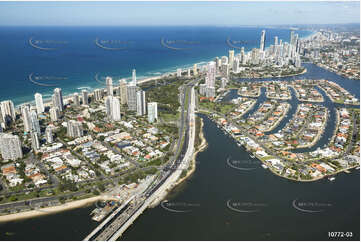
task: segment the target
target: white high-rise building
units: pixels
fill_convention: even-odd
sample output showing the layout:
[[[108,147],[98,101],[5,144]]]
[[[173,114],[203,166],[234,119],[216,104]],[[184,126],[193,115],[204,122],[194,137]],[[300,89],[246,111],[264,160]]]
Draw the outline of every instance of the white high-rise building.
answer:
[[[177,71],[177,77],[181,77],[182,73],[182,69],[180,68],[178,68]]]
[[[113,85],[112,78],[110,77],[106,77],[106,85],[107,95],[109,96],[113,96]]]
[[[295,35],[294,31],[291,31],[290,34],[290,43],[291,45],[295,45]]]
[[[64,109],[64,105],[63,101],[62,92],[61,88],[55,88],[54,91],[54,95],[53,93],[52,99],[53,107],[56,107],[60,110],[58,111],[63,111]]]
[[[219,59],[220,61],[219,57],[215,57],[214,61],[216,64],[217,71],[220,66],[220,64]]]
[[[82,123],[78,121],[73,120],[69,120],[67,123],[67,135],[70,137],[76,138],[77,137],[82,137],[83,135],[83,130]]]
[[[106,105],[106,111],[108,118],[114,121],[119,121],[121,120],[120,105],[119,99],[117,97],[109,96],[106,99],[105,103]]]
[[[114,97],[113,99],[112,106],[112,120],[116,121],[120,121],[121,119],[120,107],[120,103],[118,98]]]
[[[73,105],[75,106],[79,106],[80,104],[79,98],[79,94],[78,93],[74,93],[73,96]]]
[[[102,100],[103,96],[103,90],[101,89],[95,89],[94,92],[94,99],[95,101],[99,101]]]
[[[16,117],[14,105],[12,101],[10,100],[5,100],[7,101],[2,101],[0,104],[2,119],[2,121],[6,124],[7,122],[11,122],[15,121]]]
[[[35,98],[35,102],[38,115],[39,114],[44,112],[45,110],[43,102],[42,95],[40,93],[36,93],[34,96]]]
[[[132,72],[132,83],[135,87],[137,84],[136,73],[136,69],[133,69]]]
[[[82,95],[83,105],[88,105],[89,104],[88,97],[88,91],[86,90],[82,90]]]
[[[193,67],[193,74],[194,76],[198,75],[197,66],[197,64],[194,64]]]
[[[45,134],[47,143],[52,143],[54,142],[53,131],[55,128],[56,127],[52,125],[48,125],[45,131]]]
[[[147,104],[148,118],[148,122],[151,123],[155,122],[155,120],[158,120],[158,113],[157,106],[157,102],[151,102]]]
[[[203,96],[207,95],[206,94],[206,90],[207,88],[206,84],[200,84],[199,87],[199,94]]]
[[[113,97],[111,96],[107,96],[105,100],[106,113],[108,118],[111,118],[112,108],[112,101]]]
[[[246,59],[245,50],[243,46],[241,49],[241,61],[242,65],[245,65],[246,63]]]
[[[138,116],[142,116],[146,114],[146,109],[145,96],[145,92],[141,90],[137,91],[137,114]]]
[[[278,44],[278,36],[275,36],[274,39],[274,45],[277,46]]]
[[[127,87],[127,97],[128,109],[132,111],[136,111],[137,109],[137,87],[132,84],[128,84]]]
[[[40,137],[41,132],[39,122],[37,116],[37,114],[33,109],[30,113],[31,127],[31,131],[36,132]]]
[[[191,69],[187,69],[187,77],[191,77]]]
[[[265,30],[262,30],[260,44],[260,51],[264,51],[265,49]]]
[[[228,64],[228,57],[226,56],[222,56],[221,59],[221,65],[224,64]]]
[[[30,112],[29,105],[22,105],[21,107],[21,111],[22,117],[24,128],[24,132],[30,132],[31,130],[32,124],[31,126]]]
[[[233,72],[235,73],[239,73],[240,71],[239,63],[240,63],[239,59],[237,57],[234,61],[233,66]]]
[[[32,147],[34,151],[38,151],[40,148],[39,136],[37,132],[33,131],[31,131],[31,139]]]
[[[119,87],[120,103],[123,105],[127,104],[127,84],[126,80],[122,79],[120,80],[119,81]]]
[[[9,133],[0,133],[0,149],[2,157],[5,161],[10,160],[15,160],[19,158],[22,158],[23,156],[20,139],[17,135],[7,134]]]
[[[51,107],[49,111],[50,115],[51,121],[55,122],[56,120],[57,122],[60,117],[60,112],[58,108],[56,107],[52,107],[52,109]]]
[[[223,77],[228,78],[229,76],[229,65],[225,63],[224,62],[221,66],[221,72]]]
[[[207,87],[215,87],[216,71],[216,63],[213,61],[212,61],[208,63],[207,69],[207,73],[206,77],[207,75],[206,83]]]
[[[234,56],[234,50],[229,50],[229,56],[228,60],[229,62],[230,68],[233,68]]]

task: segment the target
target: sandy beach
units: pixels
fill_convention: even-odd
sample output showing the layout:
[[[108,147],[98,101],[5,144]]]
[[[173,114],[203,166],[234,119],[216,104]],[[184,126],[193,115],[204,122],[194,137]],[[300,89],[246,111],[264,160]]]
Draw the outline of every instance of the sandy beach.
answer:
[[[0,222],[5,222],[24,219],[40,216],[47,215],[64,211],[78,208],[83,207],[87,205],[89,205],[97,201],[101,200],[105,198],[104,196],[97,196],[89,198],[68,202],[60,205],[51,207],[41,208],[34,210],[17,213],[0,216]]]

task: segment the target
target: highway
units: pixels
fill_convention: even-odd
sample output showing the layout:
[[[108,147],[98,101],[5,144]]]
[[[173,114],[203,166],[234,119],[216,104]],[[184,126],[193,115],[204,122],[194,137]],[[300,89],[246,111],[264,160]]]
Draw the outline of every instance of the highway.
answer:
[[[149,187],[140,195],[131,201],[120,209],[118,209],[111,214],[108,219],[96,228],[92,233],[87,236],[84,240],[116,240],[134,221],[144,210],[156,200],[162,199],[162,194],[166,193],[167,189],[172,186],[179,177],[183,169],[187,168],[192,157],[194,149],[195,131],[195,100],[194,83],[197,81],[193,81],[184,87],[182,91],[183,93],[182,103],[181,122],[179,132],[179,139],[177,145],[177,150],[171,161],[160,173],[153,184]],[[188,94],[188,104],[186,98]]]

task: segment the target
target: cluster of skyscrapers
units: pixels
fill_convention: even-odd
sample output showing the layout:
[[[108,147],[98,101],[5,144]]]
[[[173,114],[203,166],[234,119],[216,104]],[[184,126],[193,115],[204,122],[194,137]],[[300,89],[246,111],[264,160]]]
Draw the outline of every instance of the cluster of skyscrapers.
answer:
[[[146,104],[145,92],[138,87],[137,88],[136,72],[135,68],[132,73],[132,81],[128,83],[123,79],[119,80],[119,86],[113,88],[113,81],[111,77],[106,77],[106,86],[105,90],[101,89],[96,89],[92,94],[94,101],[102,101],[105,96],[106,113],[108,118],[113,121],[121,121],[121,105],[128,105],[128,110],[135,111],[138,116],[144,116],[148,112],[148,121],[152,123],[158,120],[157,102],[151,102]],[[1,132],[9,127],[16,122],[16,111],[13,102],[10,100],[0,102],[0,152],[4,160],[15,160],[23,157],[21,141],[19,136]],[[35,107],[28,104],[24,104],[20,106],[20,113],[24,130],[24,134],[30,134],[31,144],[34,151],[40,150],[40,139],[42,132],[38,117],[45,112],[45,108],[42,96],[39,92],[34,95],[35,101]],[[51,99],[52,107],[48,110],[51,122],[59,121],[62,111],[64,111],[64,102],[61,88],[55,88]],[[83,136],[84,132],[82,123],[74,120],[70,120],[66,122],[67,130],[67,135],[74,138]],[[91,100],[91,96],[87,90],[81,90],[81,96],[77,93],[73,93],[72,102],[74,106],[85,105],[89,105],[89,101]],[[53,140],[53,133],[55,126],[51,124],[46,127],[44,134],[47,142],[52,144]]]
[[[207,97],[215,97],[216,93],[215,86],[216,75],[218,74],[222,77],[221,86],[225,86],[225,84],[228,80],[230,72],[237,73],[241,72],[245,68],[250,65],[273,65],[275,64],[279,66],[288,65],[292,62],[295,67],[301,67],[300,51],[302,48],[302,43],[299,39],[298,35],[291,31],[290,38],[290,43],[284,42],[282,40],[278,40],[277,36],[274,37],[274,43],[266,50],[266,32],[264,29],[261,33],[260,44],[259,48],[254,48],[246,54],[244,46],[240,48],[240,52],[235,55],[235,50],[229,50],[228,56],[217,57],[212,61],[208,63],[205,69],[206,74],[205,83],[200,85],[200,94]],[[177,75],[182,72],[181,71],[177,71]],[[195,66],[195,72],[197,67]]]

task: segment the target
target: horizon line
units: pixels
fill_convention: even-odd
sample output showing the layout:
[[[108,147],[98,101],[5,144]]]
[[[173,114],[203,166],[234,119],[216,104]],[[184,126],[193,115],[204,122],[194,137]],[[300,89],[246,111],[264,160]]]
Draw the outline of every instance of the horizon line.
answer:
[[[18,24],[10,25],[1,25],[0,23],[0,27],[207,27],[205,26],[212,27],[238,27],[236,26],[243,27],[257,27],[280,26],[288,27],[297,26],[301,26],[324,25],[352,25],[350,24],[360,25],[360,22],[351,22],[347,23],[310,23],[304,24],[300,23],[296,24],[255,24],[226,24],[222,25],[208,24],[202,24],[186,25],[182,24],[162,25],[159,24],[155,25],[140,24],[132,25],[117,25],[113,24],[109,25],[16,25]]]

